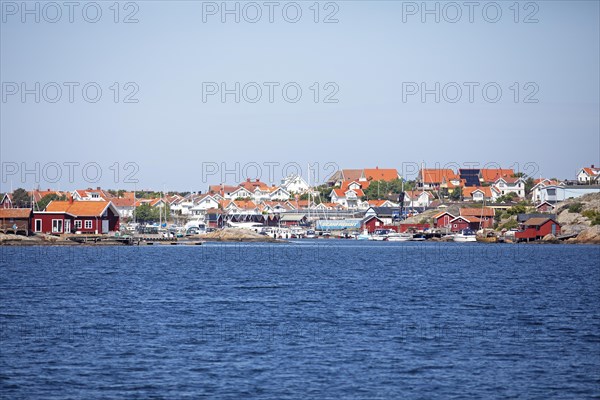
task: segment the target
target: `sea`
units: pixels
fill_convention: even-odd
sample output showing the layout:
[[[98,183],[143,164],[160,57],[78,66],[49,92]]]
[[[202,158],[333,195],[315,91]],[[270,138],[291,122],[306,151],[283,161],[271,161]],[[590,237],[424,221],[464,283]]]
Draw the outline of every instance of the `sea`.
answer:
[[[575,245],[385,242],[328,239],[291,241],[287,243],[206,243],[201,246],[0,247],[0,399],[339,399],[600,398],[600,246]]]

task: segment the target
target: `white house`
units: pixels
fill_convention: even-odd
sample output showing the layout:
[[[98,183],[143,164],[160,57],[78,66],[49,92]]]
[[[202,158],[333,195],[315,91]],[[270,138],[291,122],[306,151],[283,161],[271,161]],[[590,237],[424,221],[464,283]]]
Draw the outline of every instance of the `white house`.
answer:
[[[540,189],[540,202],[556,203],[571,198],[577,198],[590,193],[600,193],[600,185],[575,185],[571,186],[567,185],[549,185]]]
[[[111,201],[119,213],[121,218],[129,218],[133,217],[133,212],[135,208],[134,205],[134,198],[112,198]]]
[[[201,215],[205,214],[206,210],[211,209],[217,209],[219,205],[219,201],[212,196],[207,194],[202,195],[195,199],[194,205],[190,210],[192,215]]]
[[[541,202],[542,194],[542,189],[547,186],[560,185],[564,185],[564,183],[560,183],[553,180],[547,179],[536,179],[534,185],[531,190],[531,200],[535,203]]]
[[[309,185],[301,176],[297,175],[291,175],[283,179],[282,179],[280,187],[290,193],[303,193],[309,189]]]
[[[500,195],[505,195],[509,193],[516,193],[519,198],[525,198],[525,182],[522,178],[510,177],[503,177],[498,179],[494,182],[493,187],[498,191]]]
[[[286,190],[280,187],[277,187],[273,189],[269,195],[269,199],[273,201],[286,201],[290,199],[290,193]]]
[[[577,175],[577,180],[579,183],[586,184],[595,183],[599,181],[600,177],[600,168],[596,168],[593,164],[589,167],[585,167],[580,170]]]
[[[428,207],[434,199],[433,195],[429,192],[425,191],[406,191],[404,199],[404,207]]]
[[[111,197],[105,192],[99,188],[95,190],[90,188],[91,189],[79,190],[75,190],[71,192],[71,195],[74,201],[106,201]]]
[[[240,198],[247,199],[254,198],[253,193],[244,187],[243,186],[239,186],[238,188],[233,191],[228,194],[230,195],[225,195],[225,198],[234,200]]]
[[[358,208],[361,203],[360,198],[365,194],[359,189],[346,189],[348,190],[340,189],[333,189],[330,195],[331,202],[339,204],[347,208]]]
[[[463,199],[467,201],[479,202],[490,201],[494,202],[500,196],[500,192],[497,188],[488,186],[483,186],[479,187],[468,187],[462,188]]]

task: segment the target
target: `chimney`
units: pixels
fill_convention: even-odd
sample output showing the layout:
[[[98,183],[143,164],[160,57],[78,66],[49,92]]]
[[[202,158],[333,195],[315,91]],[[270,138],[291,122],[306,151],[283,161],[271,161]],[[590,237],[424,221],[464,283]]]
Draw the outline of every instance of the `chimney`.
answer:
[[[593,165],[592,163],[591,168],[594,169],[595,167],[594,163]]]
[[[250,182],[251,181],[249,177],[248,179],[247,177],[246,182]]]
[[[97,187],[96,190],[100,191],[101,189],[101,187]]]

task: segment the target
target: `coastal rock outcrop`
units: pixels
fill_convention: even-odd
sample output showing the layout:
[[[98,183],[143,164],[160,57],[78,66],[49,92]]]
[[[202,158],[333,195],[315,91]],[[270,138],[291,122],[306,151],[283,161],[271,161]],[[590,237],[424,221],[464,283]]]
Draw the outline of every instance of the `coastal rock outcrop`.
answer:
[[[202,239],[210,241],[250,241],[273,242],[278,241],[268,236],[262,235],[253,231],[248,229],[238,228],[224,228],[226,229],[218,230],[214,231],[201,236]]]
[[[590,244],[600,244],[600,225],[596,225],[589,228],[583,231],[578,234],[574,241],[575,243]]]

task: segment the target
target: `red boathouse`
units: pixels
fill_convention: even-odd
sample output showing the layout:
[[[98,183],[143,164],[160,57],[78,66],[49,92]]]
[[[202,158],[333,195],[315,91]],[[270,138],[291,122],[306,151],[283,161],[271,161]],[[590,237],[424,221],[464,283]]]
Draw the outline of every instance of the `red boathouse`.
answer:
[[[538,240],[543,238],[549,234],[556,236],[560,235],[560,225],[553,218],[543,218],[537,217],[528,219],[523,225],[523,229],[521,231],[515,232],[515,238],[520,241]]]
[[[48,204],[45,210],[40,212],[34,210],[33,214],[31,230],[34,232],[59,234],[66,233],[99,234],[104,234],[119,230],[119,215],[118,211],[111,202],[101,201],[70,201],[53,201]]]

